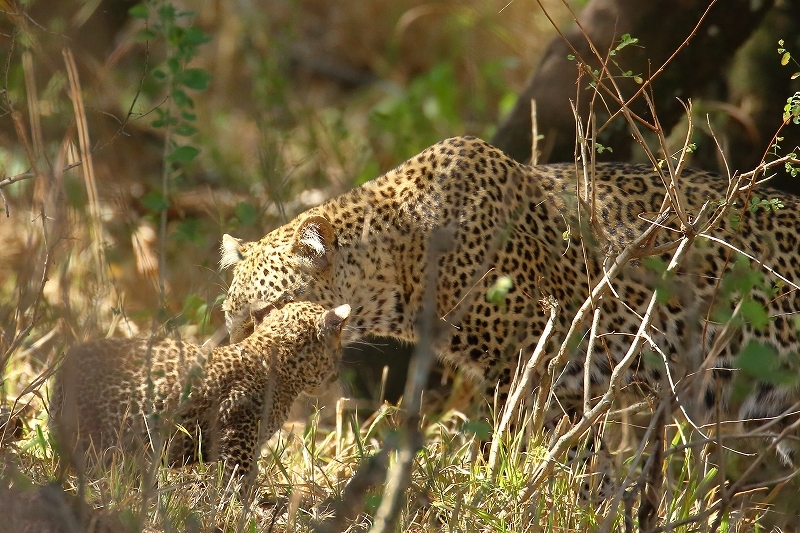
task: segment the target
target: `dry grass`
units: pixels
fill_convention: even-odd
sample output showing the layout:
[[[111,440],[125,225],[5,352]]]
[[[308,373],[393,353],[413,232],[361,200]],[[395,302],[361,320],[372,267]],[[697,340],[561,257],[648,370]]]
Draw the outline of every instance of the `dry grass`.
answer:
[[[61,58],[66,42],[40,30],[53,21],[12,18],[2,27],[16,33],[15,48],[6,47],[11,83],[4,99],[0,148],[0,178],[17,181],[2,188],[9,215],[0,221],[0,363],[3,399],[25,426],[22,439],[5,447],[0,502],[49,502],[45,489],[26,490],[28,481],[41,486],[58,477],[57,455],[47,429],[48,379],[65,348],[88,337],[168,334],[202,342],[223,324],[218,306],[226,284],[216,267],[218,242],[224,231],[254,239],[298,212],[385,170],[435,137],[490,132],[505,92],[521,85],[551,31],[532,2],[516,1],[504,7],[481,1],[430,3],[360,1],[348,4],[311,1],[246,10],[222,2],[198,4],[198,23],[215,36],[195,63],[215,75],[211,90],[197,97],[199,161],[178,176],[169,198],[167,241],[158,239],[157,219],[142,201],[160,183],[163,140],[140,114],[159,104],[163,95],[140,85],[145,58],[152,62],[161,51],[134,43],[131,24],[106,58],[76,51],[77,61]],[[259,491],[249,509],[225,498],[225,485],[215,463],[182,470],[157,469],[155,483],[147,483],[141,465],[129,458],[84,479],[68,472],[60,480],[67,493],[65,517],[110,516],[111,530],[148,531],[304,531],[367,530],[379,507],[387,458],[378,451],[392,449],[403,436],[407,417],[389,405],[359,411],[330,403],[269,443],[260,464]],[[518,418],[512,432],[499,420],[488,428],[476,422],[490,408],[481,405],[421,417],[418,447],[405,468],[407,495],[395,510],[403,531],[479,531],[624,530],[637,508],[621,491],[613,503],[598,497],[600,461],[569,460],[569,445],[587,446],[583,427],[561,424],[547,432],[524,402],[508,406],[505,416]],[[655,502],[660,523],[685,531],[709,528],[722,497],[710,456],[713,443],[700,443],[683,421],[655,417],[664,439],[675,450],[655,469],[665,480]],[[413,82],[439,65],[450,66],[462,100],[478,95],[457,118],[433,114],[434,131],[417,132],[418,124],[374,122],[375,109],[423,115],[412,95]],[[621,433],[616,479],[643,480],[647,456],[630,435],[636,429],[626,414],[597,410],[595,421]],[[718,516],[729,531],[750,531],[763,510],[740,497],[732,514]],[[498,87],[488,87],[491,61],[504,57],[525,58],[512,67],[498,69]],[[129,107],[139,93],[124,130],[102,113]],[[481,443],[495,430],[491,454]],[[426,79],[425,92],[437,88],[436,79]],[[361,86],[372,74],[384,81]],[[157,256],[164,252],[166,268],[160,271]],[[677,177],[666,172],[665,183],[674,185]],[[634,490],[644,492],[644,483],[636,481]]]

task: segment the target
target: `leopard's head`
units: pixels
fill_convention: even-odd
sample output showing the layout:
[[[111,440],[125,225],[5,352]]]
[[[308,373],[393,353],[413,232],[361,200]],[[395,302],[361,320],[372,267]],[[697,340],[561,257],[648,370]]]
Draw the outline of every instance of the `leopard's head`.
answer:
[[[288,303],[280,308],[264,312],[256,312],[252,314],[255,325],[255,333],[241,342],[264,354],[268,360],[274,357],[275,368],[283,384],[290,384],[299,392],[313,394],[338,377],[338,368],[341,361],[342,349],[342,334],[346,323],[350,315],[350,305],[343,304],[333,308],[309,302],[298,301]]]
[[[308,215],[270,232],[258,242],[243,242],[226,234],[223,238],[220,264],[223,269],[233,267],[233,277],[222,307],[226,317],[226,323],[232,343],[238,342],[253,332],[253,313],[281,307],[288,302],[299,300],[313,301],[329,307],[335,306],[337,297],[333,285],[333,267],[336,238],[332,225],[325,217],[318,215]],[[258,301],[257,309],[250,305]]]

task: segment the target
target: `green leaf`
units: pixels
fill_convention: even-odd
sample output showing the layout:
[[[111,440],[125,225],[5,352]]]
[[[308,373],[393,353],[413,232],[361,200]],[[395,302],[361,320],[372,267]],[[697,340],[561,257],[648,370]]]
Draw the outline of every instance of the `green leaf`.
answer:
[[[166,3],[160,7],[158,11],[158,15],[159,19],[163,22],[174,22],[175,18],[175,7],[170,3]]]
[[[190,27],[185,30],[182,41],[184,45],[195,46],[211,41],[211,36],[207,34],[200,29],[195,27]]]
[[[177,124],[176,118],[165,114],[160,117],[154,120],[151,125],[155,128],[160,128],[169,126]]]
[[[187,136],[194,135],[198,130],[193,125],[183,122],[176,126],[173,130],[175,134],[183,136]]]
[[[252,225],[257,221],[259,213],[258,209],[251,204],[244,202],[239,202],[235,208],[235,215],[242,225]]]
[[[198,91],[202,91],[208,88],[211,77],[210,73],[203,69],[195,68],[190,69],[186,69],[182,74],[180,78],[182,84],[191,89]]]
[[[159,69],[157,69],[152,72],[154,78],[159,79],[157,80],[162,80],[166,78],[166,73]]]
[[[667,271],[668,265],[665,261],[658,257],[652,256],[647,256],[642,258],[642,262],[646,268],[655,272],[660,275]]]
[[[147,19],[149,15],[149,12],[147,8],[144,4],[137,4],[129,9],[128,13],[131,17],[136,18]]]
[[[492,426],[488,422],[481,420],[473,420],[465,423],[461,428],[462,432],[472,434],[481,439],[487,439],[491,437],[492,433]]]
[[[740,311],[745,320],[757,329],[762,329],[769,324],[769,316],[764,306],[755,301],[749,299],[741,303]]]
[[[194,108],[194,103],[193,99],[186,94],[184,90],[178,89],[172,90],[172,96],[176,105],[181,108]]]
[[[738,368],[743,372],[759,381],[766,383],[779,384],[792,384],[796,377],[790,372],[781,370],[779,357],[776,351],[769,345],[755,341],[750,341],[741,352],[737,358],[736,363]]]
[[[513,282],[509,276],[499,276],[491,287],[487,290],[486,297],[487,301],[496,305],[500,306],[505,303],[505,297],[513,286]]]
[[[178,75],[181,69],[179,60],[175,57],[171,57],[167,59],[167,64],[170,70],[173,75]]]
[[[781,56],[780,64],[784,66],[788,64],[791,58],[791,54],[787,51],[788,52],[783,53],[782,58]]]
[[[184,31],[184,29],[178,26],[173,26],[168,29],[166,34],[166,38],[170,45],[177,47],[179,47],[181,42]]]
[[[195,157],[199,154],[200,150],[196,147],[187,145],[188,146],[181,146],[175,149],[166,159],[171,162],[188,163],[195,159]]]
[[[176,226],[175,238],[187,241],[200,246],[204,241],[204,238],[201,232],[202,228],[202,223],[197,219],[193,217],[187,217],[187,218],[179,222]],[[189,315],[187,308],[185,303],[184,307],[183,314]],[[198,301],[200,299],[195,296]],[[186,301],[190,301],[188,297]]]
[[[159,192],[155,191],[151,191],[143,196],[141,201],[148,209],[154,212],[160,212],[169,208],[170,204],[168,200]]]
[[[149,29],[143,29],[136,34],[135,39],[139,42],[143,42],[151,40],[156,37],[156,33]]]

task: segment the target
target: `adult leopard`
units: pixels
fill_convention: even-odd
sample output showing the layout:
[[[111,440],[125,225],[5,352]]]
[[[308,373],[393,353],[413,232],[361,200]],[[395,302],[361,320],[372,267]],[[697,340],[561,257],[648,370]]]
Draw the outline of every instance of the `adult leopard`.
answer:
[[[505,390],[522,354],[530,354],[548,319],[537,302],[545,296],[554,296],[561,308],[551,349],[562,342],[577,309],[617,253],[649,227],[664,202],[664,184],[650,166],[613,163],[597,164],[590,192],[598,222],[589,230],[580,230],[589,218],[578,168],[572,163],[526,167],[479,139],[464,137],[441,141],[382,176],[310,210],[255,242],[242,242],[227,235],[223,238],[221,266],[236,268],[223,306],[232,342],[245,337],[252,327],[238,310],[257,299],[278,306],[294,300],[311,300],[325,305],[345,301],[353,307],[352,326],[345,333],[345,344],[371,333],[415,342],[418,337],[417,321],[426,296],[424,282],[431,236],[437,228],[451,227],[452,243],[437,262],[436,310],[450,333],[437,350],[441,358],[474,378]],[[800,311],[800,297],[793,286],[768,273],[764,284],[730,288],[722,278],[735,279],[751,269],[764,272],[758,262],[741,261],[734,249],[744,250],[787,280],[800,280],[800,199],[763,187],[757,195],[782,198],[784,208],[734,209],[706,239],[700,236],[677,274],[666,285],[667,300],[657,307],[647,336],[663,353],[674,382],[704,368],[699,387],[682,400],[686,410],[703,421],[720,406],[726,417],[750,420],[784,415],[784,426],[798,397],[797,381],[780,383],[761,374],[745,399],[731,397],[738,355],[743,348],[777,352],[776,367],[786,370],[799,342],[793,315]],[[612,370],[628,350],[652,293],[660,277],[642,261],[632,261],[613,282],[613,294],[603,298],[590,378],[596,394],[606,389]],[[696,216],[705,202],[724,200],[728,181],[701,171],[683,171],[679,189],[687,211]],[[572,345],[572,356],[555,389],[558,398],[582,398],[587,329]],[[659,386],[666,367],[643,358],[624,375],[623,385]],[[701,366],[724,327],[723,320],[740,302],[768,320],[729,324],[713,360]],[[490,303],[484,296],[502,275],[513,283],[501,302]],[[652,243],[657,246],[681,237],[673,218]],[[780,448],[783,459],[789,461],[794,449],[784,441]]]

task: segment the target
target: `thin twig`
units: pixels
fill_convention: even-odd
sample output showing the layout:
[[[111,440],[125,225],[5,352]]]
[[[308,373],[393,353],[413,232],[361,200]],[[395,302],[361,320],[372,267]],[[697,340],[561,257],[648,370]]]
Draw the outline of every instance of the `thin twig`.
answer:
[[[27,172],[8,177],[0,180],[0,189],[17,182],[23,181],[29,179],[35,178],[38,175],[34,172]],[[70,170],[81,165],[83,161],[79,161],[63,168],[62,171],[63,172]]]
[[[22,343],[27,337],[37,323],[41,315],[40,303],[42,299],[45,285],[48,280],[48,270],[50,263],[50,248],[48,243],[47,218],[42,207],[40,213],[43,234],[45,255],[42,264],[42,274],[34,302],[32,306],[33,314],[30,321],[22,330],[18,332],[13,340],[0,359],[0,377],[4,376],[6,365],[14,352]]]
[[[712,533],[718,530],[725,515],[724,510],[729,507],[736,493],[740,488],[746,478],[757,469],[770,453],[787,436],[795,432],[800,425],[800,418],[793,423],[785,428],[779,435],[773,438],[768,446],[763,450],[757,456],[741,476],[727,488],[722,487],[722,493],[720,497],[721,511],[717,516],[711,528]]]
[[[501,435],[506,432],[510,424],[512,417],[517,411],[523,396],[528,394],[531,386],[534,374],[544,355],[546,347],[550,340],[558,313],[558,303],[551,297],[543,303],[549,308],[550,315],[535,348],[525,366],[520,379],[509,392],[507,400],[503,409],[500,423],[496,426],[492,441],[488,462],[491,479],[495,479],[497,474],[499,459],[498,453]]]
[[[88,199],[93,239],[93,249],[96,266],[96,274],[102,287],[106,287],[108,282],[101,215],[99,201],[99,197],[92,158],[87,121],[83,101],[77,67],[72,53],[69,48],[63,48],[62,53],[65,61],[70,87],[70,96],[72,100],[78,133],[79,146],[82,160],[86,163],[82,168]]]
[[[669,210],[665,210],[653,221],[649,227],[617,256],[611,267],[607,270],[581,306],[576,312],[569,329],[563,340],[557,356],[550,363],[550,370],[541,378],[544,386],[540,386],[535,405],[532,428],[535,433],[541,430],[541,414],[544,410],[549,386],[553,381],[557,367],[565,365],[569,351],[568,342],[576,333],[583,323],[589,310],[594,308],[599,298],[609,289],[611,281],[636,253],[640,252],[640,246],[647,241],[658,231],[662,229],[662,225],[670,216]]]
[[[653,293],[636,335],[624,357],[618,363],[612,372],[609,382],[608,389],[597,404],[587,413],[566,433],[552,446],[533,474],[526,488],[523,500],[528,499],[537,488],[545,476],[549,474],[555,464],[555,460],[569,448],[574,445],[579,438],[611,405],[622,380],[630,366],[639,354],[646,332],[650,325],[658,298],[663,289],[656,288]],[[695,238],[691,232],[681,242],[663,276],[668,276],[676,271]],[[570,336],[569,334],[562,345],[561,351],[565,354]],[[560,357],[550,363],[553,368],[564,357]],[[709,204],[707,201],[701,209],[701,213],[708,209]],[[598,288],[608,283],[605,277]]]
[[[422,436],[419,430],[421,398],[436,353],[435,348],[443,331],[443,322],[437,315],[436,300],[439,257],[452,246],[453,227],[447,226],[433,231],[429,241],[426,261],[425,280],[425,297],[418,321],[418,340],[410,366],[403,399],[406,421],[404,430],[401,432],[396,461],[389,471],[383,498],[377,512],[370,533],[387,533],[395,530],[405,496],[406,489],[410,484],[414,459],[418,450],[422,447]]]
[[[531,152],[532,156],[530,165],[535,167],[538,163],[538,133],[537,112],[536,103],[535,99],[531,99],[531,113],[532,135],[532,141]]]
[[[583,413],[591,411],[592,386],[591,372],[599,322],[601,314],[601,307],[602,297],[601,295],[594,310],[593,317],[590,329],[585,361],[584,366],[584,384]]]

